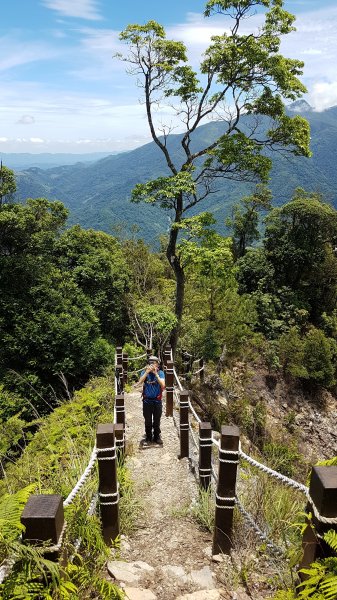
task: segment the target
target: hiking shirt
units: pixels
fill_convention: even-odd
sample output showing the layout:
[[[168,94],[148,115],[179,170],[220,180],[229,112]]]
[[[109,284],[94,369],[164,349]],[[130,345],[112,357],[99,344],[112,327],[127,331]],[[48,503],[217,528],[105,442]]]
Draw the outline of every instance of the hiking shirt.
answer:
[[[160,385],[154,373],[150,372],[147,376],[143,384],[143,402],[152,401],[156,400],[160,402],[162,398],[162,390]],[[165,375],[162,370],[158,370],[158,374],[159,378],[165,380]],[[141,372],[141,376],[145,375],[146,370],[145,369]]]

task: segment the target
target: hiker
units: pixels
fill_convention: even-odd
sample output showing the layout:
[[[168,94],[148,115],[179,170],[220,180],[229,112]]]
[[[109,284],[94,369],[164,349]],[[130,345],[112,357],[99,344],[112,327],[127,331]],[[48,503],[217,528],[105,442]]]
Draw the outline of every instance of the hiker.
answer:
[[[152,441],[156,444],[163,445],[161,437],[160,422],[162,411],[162,393],[165,387],[165,376],[163,371],[159,369],[159,359],[155,356],[150,356],[148,360],[148,364],[142,372],[139,380],[139,384],[143,384],[142,401],[143,399],[143,414],[145,421],[145,436],[144,445],[150,444]]]

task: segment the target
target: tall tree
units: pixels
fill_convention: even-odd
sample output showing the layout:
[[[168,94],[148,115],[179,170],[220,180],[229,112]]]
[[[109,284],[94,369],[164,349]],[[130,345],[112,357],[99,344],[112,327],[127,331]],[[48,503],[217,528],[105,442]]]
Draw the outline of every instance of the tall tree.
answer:
[[[237,258],[244,256],[247,246],[260,238],[259,226],[259,212],[266,211],[271,208],[271,201],[272,195],[270,191],[266,186],[259,184],[256,188],[253,194],[242,198],[241,202],[235,205],[232,212],[232,218],[226,219],[226,225],[233,229],[234,253]]]
[[[306,120],[297,115],[291,118],[285,114],[284,101],[298,99],[306,89],[297,77],[302,74],[303,62],[283,57],[279,52],[281,36],[294,30],[293,24],[295,17],[283,9],[283,0],[209,0],[206,5],[205,17],[219,12],[225,16],[226,33],[212,37],[211,43],[205,52],[198,73],[187,64],[187,53],[185,45],[179,41],[168,40],[163,27],[153,20],[144,25],[129,25],[119,36],[129,47],[128,55],[117,55],[129,64],[131,73],[137,77],[139,85],[143,87],[147,118],[152,137],[165,158],[169,175],[134,187],[132,198],[135,202],[143,201],[158,204],[172,214],[166,253],[176,279],[175,312],[178,320],[171,339],[174,350],[177,343],[184,303],[185,273],[177,248],[179,228],[187,213],[215,191],[219,179],[228,178],[239,180],[267,181],[272,161],[265,151],[285,149],[293,154],[309,156],[309,126]],[[222,135],[197,148],[193,138],[197,127],[211,117],[222,122]],[[181,139],[181,151],[178,158],[171,151],[168,136],[172,129],[172,117],[174,113],[184,129]],[[258,30],[241,33],[242,25],[260,7],[266,9],[263,23]],[[161,109],[165,106],[171,124],[163,125]]]

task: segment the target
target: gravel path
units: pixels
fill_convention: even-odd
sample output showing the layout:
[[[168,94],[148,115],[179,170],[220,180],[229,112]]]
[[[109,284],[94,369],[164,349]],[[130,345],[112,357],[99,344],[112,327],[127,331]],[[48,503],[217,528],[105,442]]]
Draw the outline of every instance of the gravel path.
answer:
[[[216,580],[216,565],[211,558],[211,535],[200,530],[196,522],[190,515],[191,507],[196,500],[198,492],[196,481],[189,468],[188,459],[179,460],[179,437],[172,418],[165,417],[165,402],[161,423],[163,447],[152,446],[143,449],[139,446],[144,433],[144,423],[140,391],[125,394],[126,416],[126,436],[127,442],[132,451],[127,463],[135,483],[135,490],[142,503],[142,508],[137,529],[129,538],[122,541],[120,560],[128,562],[123,564],[131,573],[130,577],[125,571],[117,571],[124,566],[116,561],[109,564],[109,571],[116,579],[125,584],[125,589],[130,600],[173,600],[199,590],[199,595],[187,595],[186,598],[219,599],[224,597]]]

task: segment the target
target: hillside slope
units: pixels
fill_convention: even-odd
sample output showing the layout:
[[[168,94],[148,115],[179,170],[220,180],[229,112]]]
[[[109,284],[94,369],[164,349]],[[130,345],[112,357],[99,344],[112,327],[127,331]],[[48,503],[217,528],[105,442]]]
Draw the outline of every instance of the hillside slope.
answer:
[[[150,241],[159,234],[165,232],[168,224],[169,214],[151,206],[130,204],[130,192],[136,183],[143,182],[169,173],[160,151],[153,142],[134,150],[115,156],[109,156],[91,164],[81,163],[48,169],[31,168],[17,173],[17,199],[22,202],[28,197],[45,196],[50,199],[62,200],[71,212],[70,223],[78,222],[83,226],[111,232],[116,225],[125,226],[135,224],[139,227],[139,235]],[[337,106],[320,113],[314,111],[309,107],[303,112],[302,104],[299,112],[309,120],[311,127],[313,157],[309,159],[300,157],[273,155],[274,164],[271,175],[271,188],[273,192],[275,205],[280,205],[289,200],[295,188],[301,186],[310,191],[318,191],[324,194],[326,200],[337,206],[337,172],[334,165],[334,157],[337,151]],[[219,185],[218,191],[210,196],[200,209],[213,211],[221,227],[233,203],[252,188],[249,184],[224,180]],[[193,142],[195,148],[199,148],[207,142],[212,140],[222,132],[222,123],[212,122],[198,128],[195,132]],[[181,135],[170,135],[168,144],[176,160],[183,160],[179,143]]]

